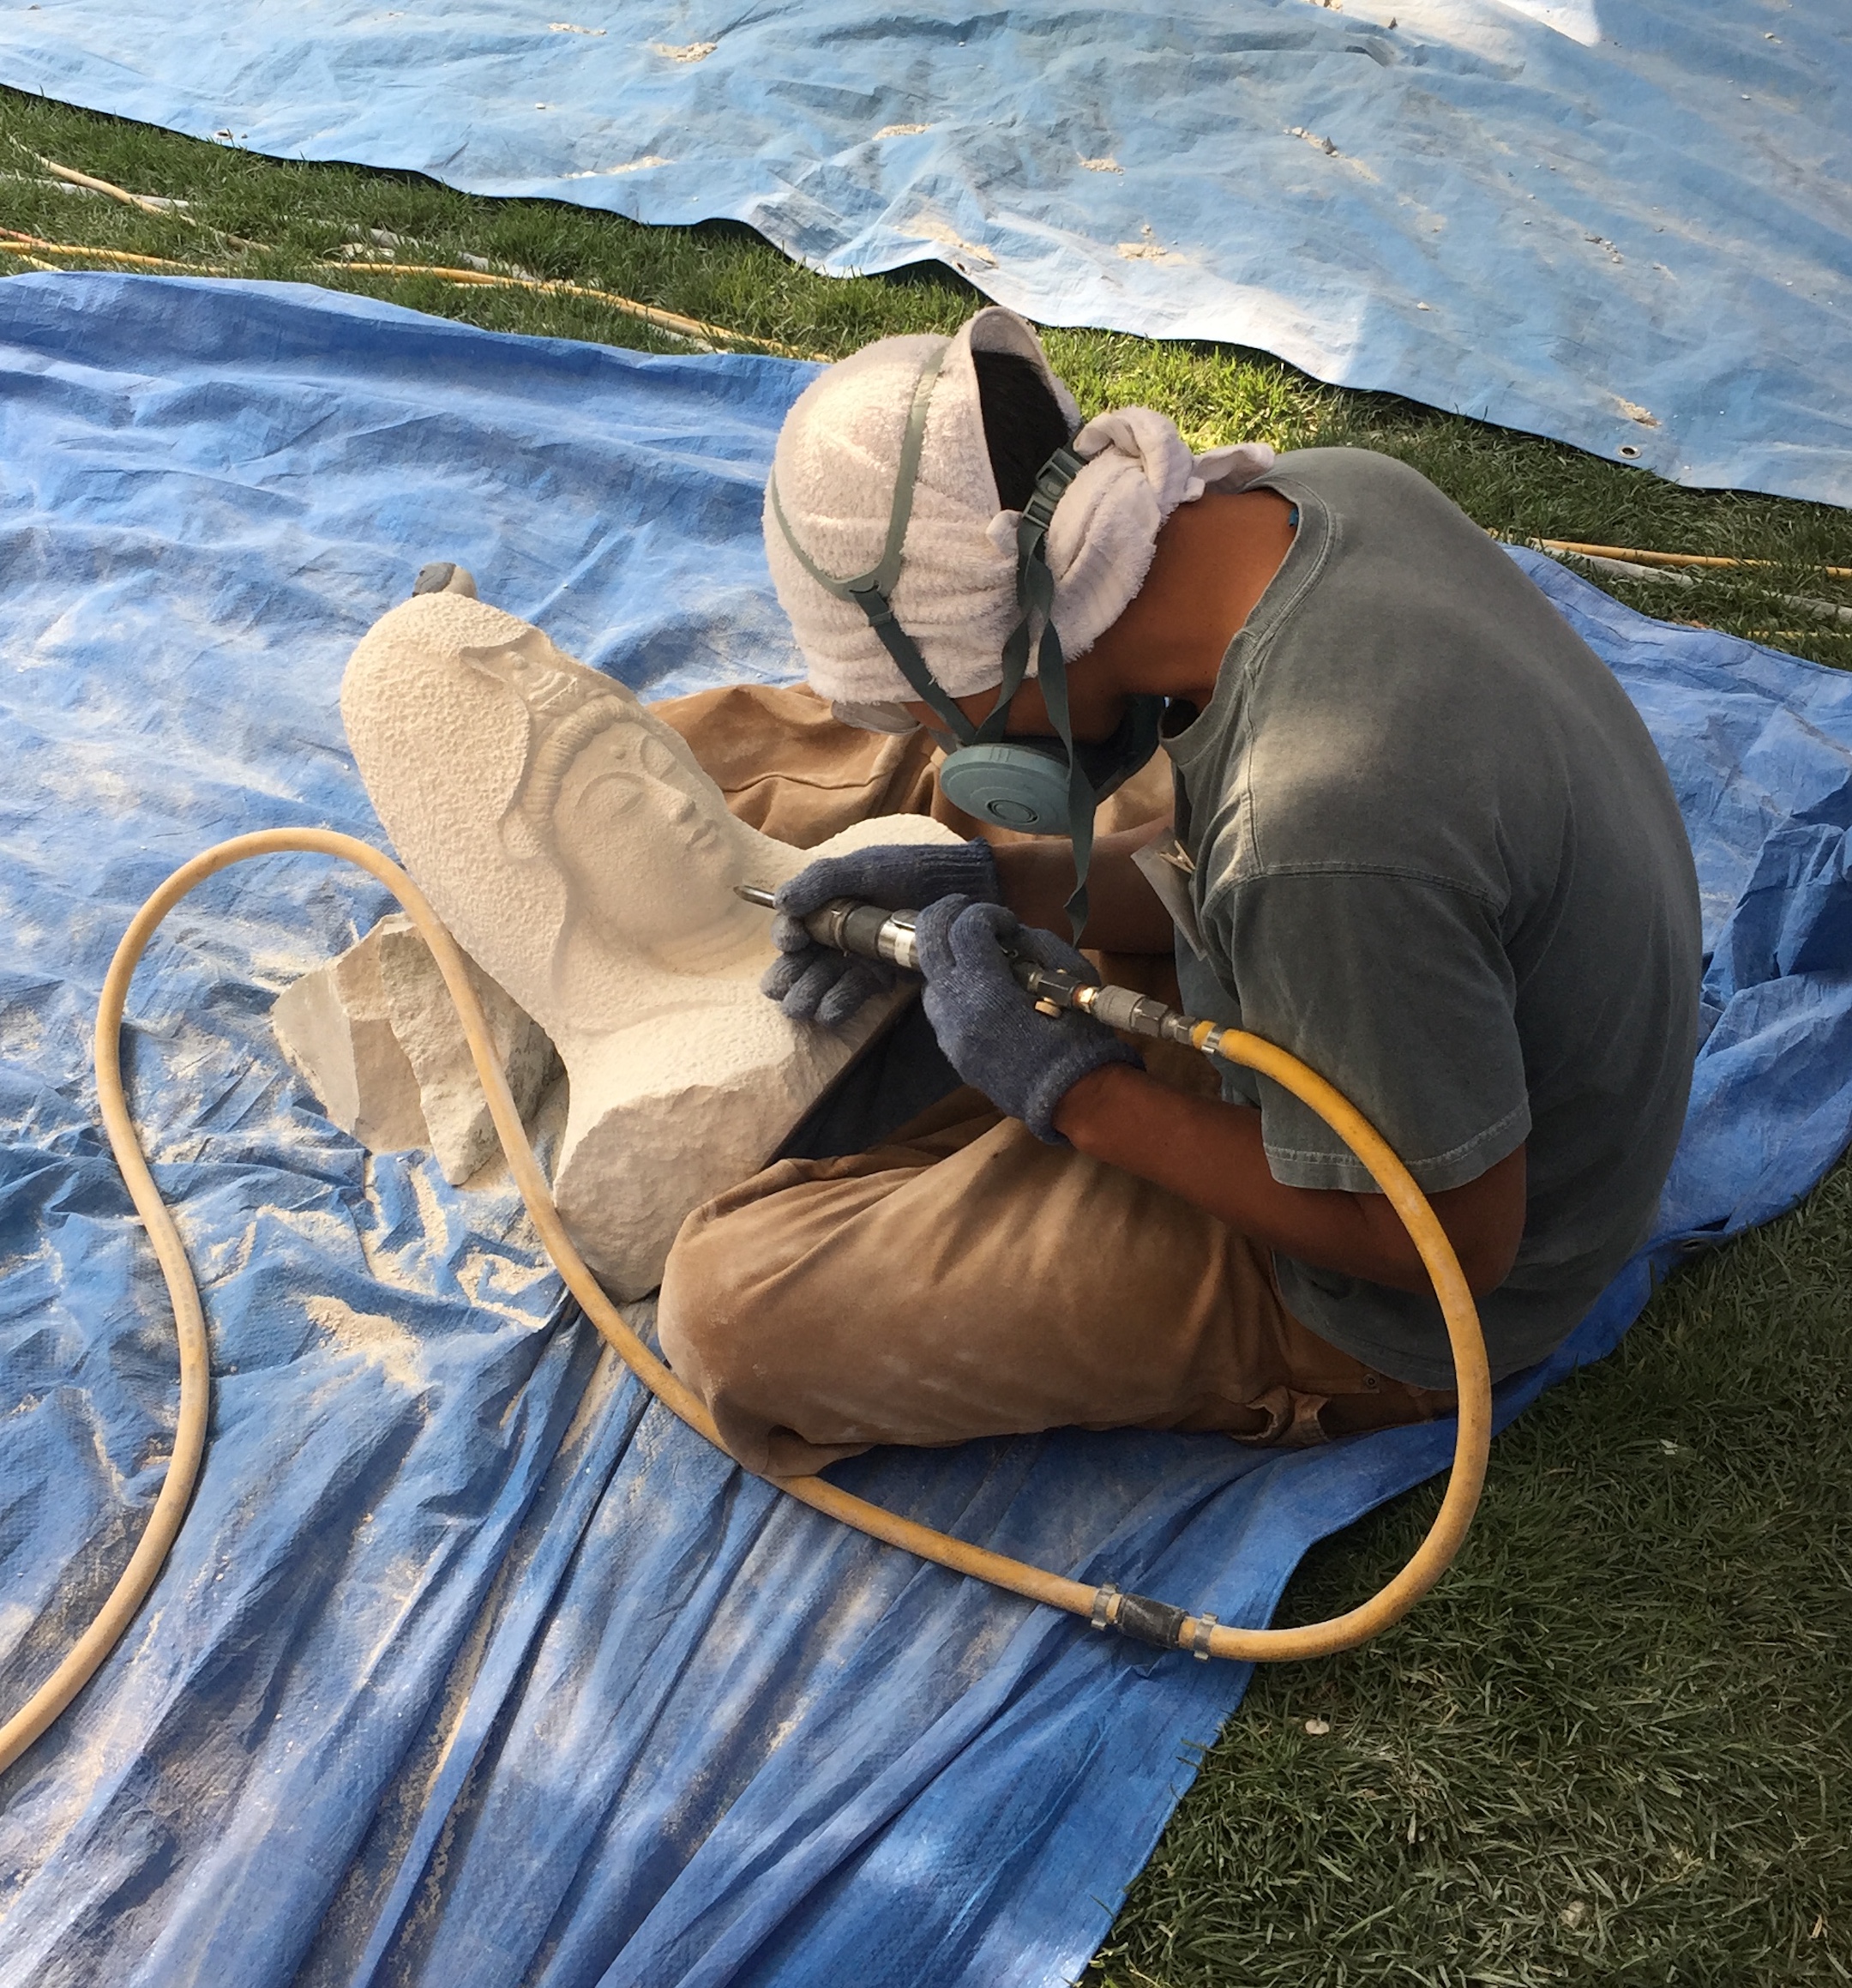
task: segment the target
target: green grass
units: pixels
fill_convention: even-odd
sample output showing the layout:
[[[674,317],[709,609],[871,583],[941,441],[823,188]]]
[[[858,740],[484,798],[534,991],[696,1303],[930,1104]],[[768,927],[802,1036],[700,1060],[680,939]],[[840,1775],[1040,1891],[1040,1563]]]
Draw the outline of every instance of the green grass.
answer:
[[[1482,1513],[1453,1573],[1412,1619],[1361,1653],[1260,1674],[1176,1814],[1088,1979],[1097,1988],[1338,1988],[1826,1983],[1852,1980],[1852,1169],[1840,1168],[1798,1213],[1680,1274],[1611,1359],[1557,1390],[1497,1443]],[[399,259],[452,264],[466,257],[588,285],[809,352],[833,356],[888,331],[954,327],[977,293],[937,268],[839,282],[813,275],[736,226],[657,230],[548,202],[476,200],[409,176],[276,162],[0,91],[0,227],[358,291],[492,328],[670,350],[687,346],[593,301],[331,268],[344,244],[396,235]],[[1644,611],[1750,633],[1826,664],[1852,665],[1852,636],[1779,597],[1852,600],[1819,567],[1852,564],[1852,517],[1826,506],[1676,488],[1625,466],[1393,399],[1335,391],[1250,351],[1060,330],[1048,342],[1086,408],[1137,401],[1171,412],[1198,445],[1242,438],[1363,443],[1414,461],[1486,527],[1505,533],[1772,560],[1771,569],[1614,590]],[[1285,1618],[1310,1619],[1367,1592],[1411,1550],[1437,1500],[1425,1486],[1314,1552],[1289,1591]],[[31,153],[189,205],[192,225],[48,185]]]
[[[1554,1391],[1497,1442],[1486,1498],[1460,1563],[1413,1619],[1365,1649],[1321,1663],[1261,1671],[1132,1895],[1091,1980],[1100,1988],[1339,1988],[1339,1985],[1589,1984],[1616,1988],[1839,1982],[1852,1978],[1852,1755],[1848,1744],[1852,1484],[1852,1298],[1846,1281],[1852,1169],[1840,1167],[1800,1211],[1686,1269],[1664,1287],[1615,1355]],[[1410,1552],[1439,1500],[1431,1485],[1324,1545],[1295,1576],[1281,1619],[1314,1620],[1360,1597]]]

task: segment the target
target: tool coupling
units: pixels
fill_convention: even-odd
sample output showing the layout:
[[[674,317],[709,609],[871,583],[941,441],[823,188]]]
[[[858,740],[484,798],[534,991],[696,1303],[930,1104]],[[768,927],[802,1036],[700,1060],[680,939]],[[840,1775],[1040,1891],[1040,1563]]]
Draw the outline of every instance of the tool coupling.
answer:
[[[1013,978],[1046,1011],[1074,1009],[1115,1029],[1156,1039],[1167,1039],[1193,1046],[1197,1021],[1152,998],[1121,987],[1102,984],[1062,968],[1045,967],[1006,949]],[[918,971],[915,911],[891,911],[863,901],[845,897],[831,901],[803,919],[804,928],[816,942],[851,955],[887,961],[905,970]],[[767,909],[777,908],[773,893],[755,886],[740,885],[736,893],[746,901]]]

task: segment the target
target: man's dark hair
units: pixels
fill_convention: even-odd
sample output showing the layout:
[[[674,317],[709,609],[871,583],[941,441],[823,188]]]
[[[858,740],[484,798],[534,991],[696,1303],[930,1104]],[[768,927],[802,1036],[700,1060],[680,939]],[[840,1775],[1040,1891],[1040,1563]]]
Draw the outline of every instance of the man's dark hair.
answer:
[[[1067,421],[1040,370],[1027,357],[1012,352],[979,349],[972,353],[986,443],[1001,509],[1020,510],[1033,492],[1036,477],[1052,455],[1072,438]]]

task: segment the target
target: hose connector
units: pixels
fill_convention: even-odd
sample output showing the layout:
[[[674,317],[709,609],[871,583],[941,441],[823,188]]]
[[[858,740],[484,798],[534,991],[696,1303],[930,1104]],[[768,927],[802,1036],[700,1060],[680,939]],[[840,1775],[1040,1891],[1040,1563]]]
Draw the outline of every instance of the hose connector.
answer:
[[[1125,1593],[1109,1581],[1096,1588],[1089,1625],[1097,1630],[1112,1629],[1127,1638],[1165,1651],[1195,1647],[1195,1638],[1186,1640],[1183,1630],[1195,1620],[1186,1611],[1143,1595]]]

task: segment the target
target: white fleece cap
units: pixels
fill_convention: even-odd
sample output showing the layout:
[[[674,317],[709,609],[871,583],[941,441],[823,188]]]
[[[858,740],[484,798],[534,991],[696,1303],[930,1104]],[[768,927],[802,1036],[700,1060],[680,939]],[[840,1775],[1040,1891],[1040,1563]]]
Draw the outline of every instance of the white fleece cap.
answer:
[[[985,439],[972,351],[1016,352],[1038,368],[1072,428],[1079,410],[1025,320],[1001,306],[982,310],[950,340],[926,334],[880,340],[827,369],[801,395],[781,426],[773,470],[785,518],[811,562],[845,580],[874,567],[884,545],[902,443],[918,376],[936,350],[946,353],[929,401],[911,514],[892,606],[941,687],[954,698],[993,688],[1002,679],[1001,648],[1017,624],[1015,510],[1001,509]],[[1208,487],[1238,491],[1264,474],[1274,459],[1268,445],[1253,443],[1194,455],[1168,417],[1136,407],[1100,415],[1069,444],[1085,464],[1061,498],[1047,537],[1047,559],[1056,586],[1053,617],[1067,656],[1082,655],[1121,615],[1145,581],[1164,520]],[[804,655],[810,685],[827,700],[852,705],[912,699],[913,692],[857,605],[833,594],[806,573],[775,519],[768,497],[763,524],[772,578]]]

